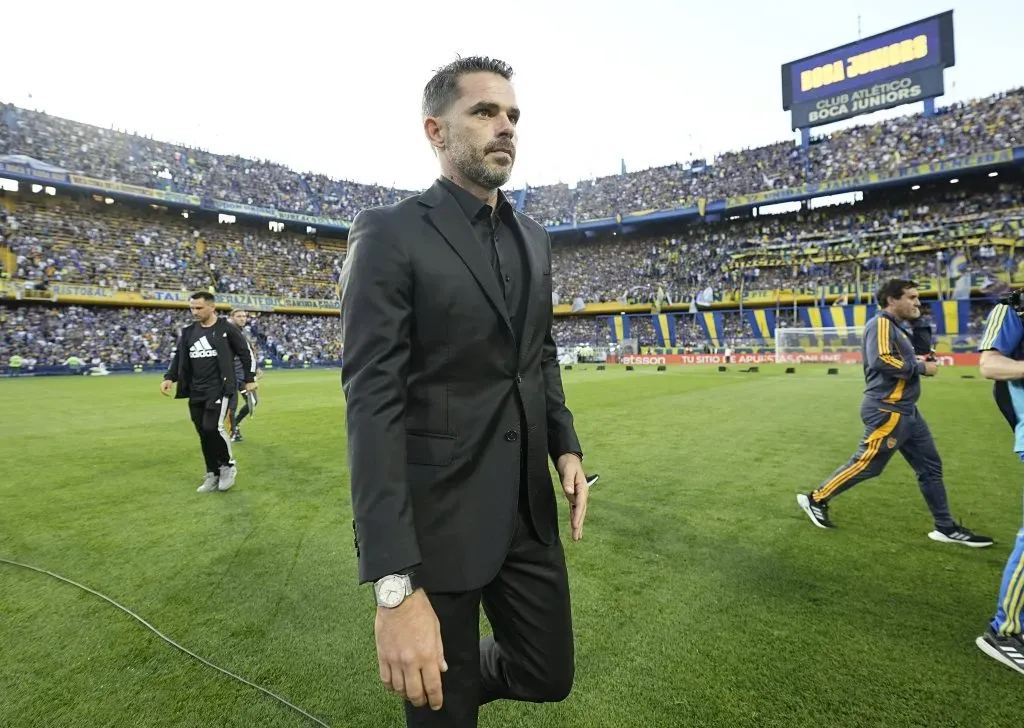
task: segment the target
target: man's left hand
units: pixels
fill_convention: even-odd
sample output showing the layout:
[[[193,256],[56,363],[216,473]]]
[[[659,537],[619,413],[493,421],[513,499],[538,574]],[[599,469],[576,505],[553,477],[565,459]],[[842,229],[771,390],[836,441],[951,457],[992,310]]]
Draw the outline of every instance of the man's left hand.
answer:
[[[560,456],[556,463],[556,468],[559,474],[563,490],[571,506],[570,511],[570,523],[572,531],[572,541],[581,541],[584,520],[586,513],[589,494],[589,488],[580,458],[575,453],[567,453]]]
[[[253,392],[258,388],[258,384],[255,382],[249,382],[245,384],[245,392]]]

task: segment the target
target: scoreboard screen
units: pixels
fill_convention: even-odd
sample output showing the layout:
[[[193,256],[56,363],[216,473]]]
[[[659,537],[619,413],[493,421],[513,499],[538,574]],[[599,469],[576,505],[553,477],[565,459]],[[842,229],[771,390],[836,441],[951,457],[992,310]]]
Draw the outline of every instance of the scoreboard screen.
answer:
[[[814,126],[941,95],[944,91],[943,70],[955,64],[952,10],[781,66],[783,109],[792,111],[792,129]]]

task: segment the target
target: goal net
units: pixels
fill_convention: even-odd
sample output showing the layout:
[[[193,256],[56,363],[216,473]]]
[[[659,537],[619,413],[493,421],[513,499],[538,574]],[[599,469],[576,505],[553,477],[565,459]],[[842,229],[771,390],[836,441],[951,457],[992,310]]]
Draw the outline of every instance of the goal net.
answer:
[[[849,326],[847,327],[823,327],[811,328],[781,327],[774,330],[777,363],[861,363],[863,326]]]

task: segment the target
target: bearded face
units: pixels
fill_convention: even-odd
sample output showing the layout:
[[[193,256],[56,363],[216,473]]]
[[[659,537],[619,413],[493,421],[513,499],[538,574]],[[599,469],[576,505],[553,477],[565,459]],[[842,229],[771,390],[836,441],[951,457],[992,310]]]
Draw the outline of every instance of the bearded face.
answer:
[[[505,138],[482,140],[476,135],[459,130],[450,135],[447,148],[450,161],[455,169],[461,176],[485,189],[496,189],[506,184],[510,177],[514,165],[515,147],[511,139]]]
[[[461,95],[444,117],[444,151],[454,171],[462,178],[486,190],[494,190],[507,183],[511,175],[516,155],[516,127],[520,115],[511,83],[500,75],[484,72],[465,74],[460,80]]]

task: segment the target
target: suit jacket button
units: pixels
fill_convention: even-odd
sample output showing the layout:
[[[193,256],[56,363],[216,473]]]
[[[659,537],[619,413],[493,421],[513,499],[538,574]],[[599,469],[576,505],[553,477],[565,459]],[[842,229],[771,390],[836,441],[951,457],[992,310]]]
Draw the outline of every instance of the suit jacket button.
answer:
[[[518,438],[518,434],[516,430],[510,428],[505,434],[505,439],[509,442],[515,442]]]

